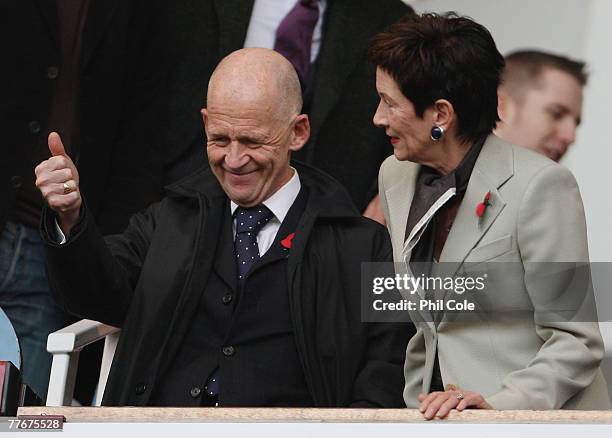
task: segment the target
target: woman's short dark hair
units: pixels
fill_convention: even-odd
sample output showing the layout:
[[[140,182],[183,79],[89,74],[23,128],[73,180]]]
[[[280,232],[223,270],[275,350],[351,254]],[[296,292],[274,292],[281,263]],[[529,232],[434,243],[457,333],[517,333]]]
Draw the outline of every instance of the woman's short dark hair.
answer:
[[[459,138],[465,141],[474,141],[492,132],[499,118],[497,111],[497,91],[504,65],[504,58],[499,52],[491,35],[487,29],[469,18],[451,12],[443,15],[429,13],[420,15],[409,14],[373,38],[368,54],[371,61],[394,78],[405,96],[413,103],[417,116],[422,117],[425,110],[439,99],[447,99],[453,106],[459,122],[458,131]]]

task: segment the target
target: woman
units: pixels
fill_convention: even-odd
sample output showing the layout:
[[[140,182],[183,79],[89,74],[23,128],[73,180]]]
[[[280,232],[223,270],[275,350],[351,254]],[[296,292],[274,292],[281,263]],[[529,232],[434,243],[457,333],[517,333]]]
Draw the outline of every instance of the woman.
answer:
[[[413,262],[507,262],[521,265],[520,286],[508,292],[527,301],[557,293],[534,280],[538,273],[532,262],[589,262],[583,206],[576,183],[570,171],[537,154],[503,142],[491,134],[497,122],[497,90],[504,63],[488,30],[470,19],[452,14],[443,15],[427,14],[407,16],[374,39],[368,54],[377,67],[376,85],[380,100],[373,122],[389,135],[395,153],[382,164],[379,177],[380,198],[394,246],[394,260],[406,270]],[[446,416],[451,409],[478,408],[509,409],[607,409],[611,405],[599,366],[603,355],[603,342],[596,322],[544,322],[532,313],[529,320],[515,321],[495,315],[482,322],[454,323],[428,309],[410,314],[419,329],[407,346],[404,399],[408,407],[418,407],[427,419]]]

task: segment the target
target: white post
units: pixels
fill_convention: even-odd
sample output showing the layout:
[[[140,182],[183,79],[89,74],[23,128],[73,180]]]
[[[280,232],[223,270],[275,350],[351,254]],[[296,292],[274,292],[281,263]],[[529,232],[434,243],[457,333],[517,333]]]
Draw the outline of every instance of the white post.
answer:
[[[114,355],[119,339],[120,332],[116,332],[106,336],[102,359],[99,380],[96,391],[94,403],[94,406],[101,406],[102,399],[109,374]]]
[[[79,356],[79,351],[75,351],[70,353],[53,354],[53,359],[48,392],[46,402],[46,406],[70,406],[72,402]]]

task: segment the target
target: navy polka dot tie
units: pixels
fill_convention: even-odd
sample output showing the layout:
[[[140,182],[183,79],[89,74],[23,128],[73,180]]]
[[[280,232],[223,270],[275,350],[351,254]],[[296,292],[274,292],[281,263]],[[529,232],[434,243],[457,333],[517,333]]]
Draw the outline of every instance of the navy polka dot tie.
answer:
[[[257,206],[248,208],[238,207],[235,212],[236,228],[236,235],[234,244],[238,270],[239,283],[243,282],[251,268],[260,257],[257,241],[257,235],[262,228],[274,217],[273,213],[264,205]]]

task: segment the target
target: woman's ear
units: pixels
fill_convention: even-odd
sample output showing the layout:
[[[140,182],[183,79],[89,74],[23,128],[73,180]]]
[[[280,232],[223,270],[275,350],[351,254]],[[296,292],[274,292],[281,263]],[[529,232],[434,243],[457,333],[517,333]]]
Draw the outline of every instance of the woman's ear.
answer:
[[[442,128],[447,131],[451,128],[455,121],[456,116],[453,105],[449,101],[445,99],[439,99],[434,102],[433,109],[434,112],[433,117],[433,124]]]

